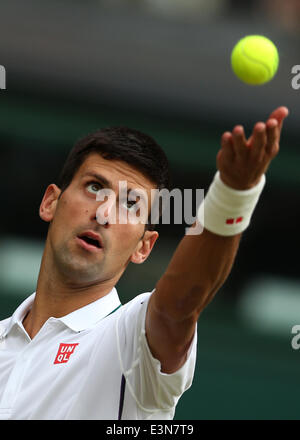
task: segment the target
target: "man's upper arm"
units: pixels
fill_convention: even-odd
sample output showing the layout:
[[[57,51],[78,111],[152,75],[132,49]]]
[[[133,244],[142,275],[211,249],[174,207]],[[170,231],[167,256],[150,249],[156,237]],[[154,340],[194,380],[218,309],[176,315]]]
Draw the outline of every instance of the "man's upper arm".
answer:
[[[180,396],[191,386],[193,378],[196,360],[197,338],[196,332],[185,364],[178,368],[172,373],[164,371],[161,362],[149,345],[146,333],[146,318],[149,302],[155,292],[148,292],[137,297],[129,303],[124,306],[117,324],[117,338],[120,356],[122,372],[126,379],[126,383],[131,390],[139,404],[140,409],[146,408],[155,412],[159,409],[166,411],[173,410]]]
[[[156,290],[150,297],[145,322],[146,335],[149,347],[153,356],[161,362],[161,371],[170,374],[178,370],[186,361],[188,351],[193,340],[196,329],[197,317],[199,315],[193,315],[180,321],[173,320],[169,317],[161,312],[157,306],[156,299],[160,292]]]

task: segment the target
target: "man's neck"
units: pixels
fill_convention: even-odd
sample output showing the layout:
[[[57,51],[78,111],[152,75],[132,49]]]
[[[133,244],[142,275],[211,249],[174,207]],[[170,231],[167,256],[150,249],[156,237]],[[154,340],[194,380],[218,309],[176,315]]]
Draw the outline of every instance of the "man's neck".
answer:
[[[59,318],[87,305],[103,297],[109,293],[117,283],[125,268],[113,277],[92,282],[84,281],[82,278],[76,279],[70,275],[61,272],[55,263],[47,242],[46,244],[41,263],[37,284],[36,293],[32,308],[23,320],[23,325],[30,338],[33,339],[47,320],[51,317]]]
[[[53,276],[53,271],[49,277],[42,264],[39,275],[34,302],[32,307],[23,320],[23,325],[30,338],[33,339],[47,320],[51,317],[60,318],[103,297],[109,293],[115,285],[118,279],[112,279],[92,284],[78,285],[65,282],[57,276]]]
[[[58,289],[59,294],[52,295],[48,290],[46,295],[42,290],[37,287],[35,299],[32,307],[23,320],[23,325],[30,338],[33,339],[47,320],[51,317],[60,318],[105,296],[112,290],[113,286],[107,286],[104,290],[102,285],[96,289],[89,290],[91,289],[82,290],[80,292],[73,291],[73,298],[71,293],[61,293]]]

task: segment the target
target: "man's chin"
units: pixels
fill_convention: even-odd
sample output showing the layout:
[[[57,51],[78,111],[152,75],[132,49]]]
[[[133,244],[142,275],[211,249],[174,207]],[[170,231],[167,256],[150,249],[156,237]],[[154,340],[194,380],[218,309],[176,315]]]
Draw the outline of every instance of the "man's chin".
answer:
[[[99,268],[97,271],[90,268],[89,269],[77,268],[79,267],[75,268],[64,268],[64,269],[61,273],[63,277],[65,282],[68,284],[76,285],[80,285],[95,284],[100,281],[99,279],[99,275],[100,273]]]
[[[65,281],[78,284],[81,284],[97,282],[101,273],[101,268],[99,262],[97,264],[89,262],[85,259],[79,258],[60,258],[57,264],[58,270]]]

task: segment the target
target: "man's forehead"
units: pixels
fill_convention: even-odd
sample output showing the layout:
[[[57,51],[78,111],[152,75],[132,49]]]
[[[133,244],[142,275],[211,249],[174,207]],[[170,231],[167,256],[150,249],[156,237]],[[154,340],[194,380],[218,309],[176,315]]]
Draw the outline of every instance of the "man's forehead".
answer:
[[[79,170],[78,177],[82,179],[89,176],[95,178],[108,187],[114,188],[114,186],[118,185],[119,181],[126,181],[128,186],[133,189],[138,188],[150,189],[157,188],[157,185],[153,182],[138,169],[124,161],[114,159],[108,160],[96,153],[88,156],[86,160],[82,164]]]

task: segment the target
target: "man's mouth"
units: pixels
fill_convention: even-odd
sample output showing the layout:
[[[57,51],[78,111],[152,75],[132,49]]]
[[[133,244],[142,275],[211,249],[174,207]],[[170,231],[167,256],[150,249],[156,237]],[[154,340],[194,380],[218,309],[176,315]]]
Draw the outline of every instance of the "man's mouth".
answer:
[[[88,233],[83,233],[77,237],[78,243],[85,249],[94,251],[102,249],[102,243],[100,238],[97,234],[90,232],[86,232]]]

